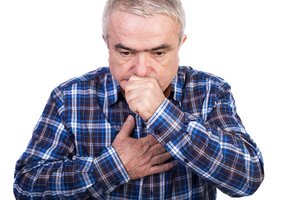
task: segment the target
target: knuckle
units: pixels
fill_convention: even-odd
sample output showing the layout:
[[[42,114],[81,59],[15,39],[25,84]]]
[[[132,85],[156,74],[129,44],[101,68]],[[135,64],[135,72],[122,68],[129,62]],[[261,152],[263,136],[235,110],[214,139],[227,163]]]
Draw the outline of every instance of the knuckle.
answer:
[[[154,86],[152,81],[150,81],[146,83],[146,86],[149,88],[153,88]]]
[[[140,149],[142,149],[142,152],[147,153],[148,156],[151,156],[149,155],[153,152],[149,151],[149,146],[140,144]]]

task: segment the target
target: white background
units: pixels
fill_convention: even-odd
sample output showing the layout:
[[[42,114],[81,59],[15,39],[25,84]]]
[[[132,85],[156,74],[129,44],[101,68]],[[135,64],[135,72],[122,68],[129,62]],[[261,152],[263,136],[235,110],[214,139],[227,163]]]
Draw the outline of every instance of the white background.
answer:
[[[181,52],[181,64],[190,65],[198,69],[210,72],[222,77],[230,83],[236,100],[238,111],[249,133],[259,146],[264,156],[266,178],[257,192],[251,197],[244,198],[257,200],[274,199],[294,199],[299,193],[299,166],[297,162],[299,158],[299,96],[299,73],[296,69],[300,67],[300,7],[298,1],[286,0],[254,0],[250,1],[238,0],[193,1],[183,0],[187,15],[187,31],[188,39]],[[15,163],[26,147],[36,123],[53,88],[66,80],[107,64],[107,51],[101,37],[101,15],[104,1],[96,0],[85,1],[81,0],[0,0],[0,123],[1,127],[0,152],[0,199],[14,199],[12,192],[13,176]],[[218,192],[218,199],[231,199]]]

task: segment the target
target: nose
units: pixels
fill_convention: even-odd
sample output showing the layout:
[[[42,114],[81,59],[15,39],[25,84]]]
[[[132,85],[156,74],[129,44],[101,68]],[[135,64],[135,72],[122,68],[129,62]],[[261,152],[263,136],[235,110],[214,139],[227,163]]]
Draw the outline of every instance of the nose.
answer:
[[[135,75],[142,77],[146,77],[149,73],[150,68],[149,67],[149,58],[147,57],[147,53],[145,52],[140,52],[138,53],[137,54],[135,60],[134,67],[135,71]]]

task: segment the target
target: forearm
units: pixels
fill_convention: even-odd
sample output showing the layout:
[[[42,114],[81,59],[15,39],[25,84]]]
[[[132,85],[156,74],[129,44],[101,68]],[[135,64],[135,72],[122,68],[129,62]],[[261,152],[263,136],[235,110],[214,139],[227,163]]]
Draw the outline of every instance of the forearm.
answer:
[[[128,182],[129,178],[125,170],[122,166],[116,153],[112,147],[108,147],[99,157],[92,158],[92,157],[74,157],[71,159],[53,161],[34,161],[34,159],[29,160],[25,158],[18,161],[16,170],[14,187],[14,191],[16,199],[28,199],[42,197],[48,197],[52,199],[58,199],[62,197],[65,199],[73,199],[74,195],[80,199],[89,195],[94,196],[105,196],[105,193],[110,192],[120,185]],[[89,191],[90,188],[95,186],[97,184],[97,193]]]
[[[242,133],[225,131],[218,127],[213,126],[199,118],[197,118],[181,111],[166,99],[160,109],[148,122],[148,127],[150,131],[154,132],[155,137],[159,140],[170,153],[185,166],[190,168],[203,179],[209,182],[231,196],[242,196],[252,194],[259,186],[263,178],[262,159],[259,151],[256,146],[247,135]]]

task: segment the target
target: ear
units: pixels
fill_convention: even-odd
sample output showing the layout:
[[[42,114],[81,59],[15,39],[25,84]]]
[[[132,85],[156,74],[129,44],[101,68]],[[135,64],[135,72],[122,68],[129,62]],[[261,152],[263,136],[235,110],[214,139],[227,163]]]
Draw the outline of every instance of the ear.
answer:
[[[188,35],[184,34],[181,40],[180,47],[184,44],[187,38],[187,36]]]
[[[106,44],[107,48],[109,48],[108,39],[106,35],[105,37],[102,33],[102,37],[104,41]]]

